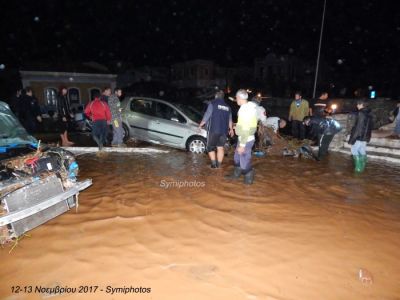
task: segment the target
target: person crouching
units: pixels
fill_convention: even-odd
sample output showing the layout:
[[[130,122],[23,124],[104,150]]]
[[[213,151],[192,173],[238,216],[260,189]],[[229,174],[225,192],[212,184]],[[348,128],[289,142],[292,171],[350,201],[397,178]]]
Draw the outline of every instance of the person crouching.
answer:
[[[329,146],[333,139],[336,133],[338,133],[341,129],[340,124],[335,120],[330,117],[311,116],[306,116],[303,121],[304,125],[311,128],[311,134],[314,140],[316,141],[319,148],[318,150],[318,154],[316,158],[317,160],[321,160],[323,158],[327,155]]]

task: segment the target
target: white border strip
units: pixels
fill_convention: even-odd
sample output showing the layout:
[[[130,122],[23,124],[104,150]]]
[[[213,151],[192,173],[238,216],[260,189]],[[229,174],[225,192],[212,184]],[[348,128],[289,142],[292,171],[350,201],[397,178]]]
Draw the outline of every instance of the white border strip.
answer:
[[[157,153],[169,153],[169,151],[167,150],[162,150],[151,148],[141,148],[119,147],[104,147],[102,151],[107,152],[128,153],[142,153],[146,154]],[[74,153],[88,153],[99,152],[98,147],[63,147],[63,149],[67,150]]]

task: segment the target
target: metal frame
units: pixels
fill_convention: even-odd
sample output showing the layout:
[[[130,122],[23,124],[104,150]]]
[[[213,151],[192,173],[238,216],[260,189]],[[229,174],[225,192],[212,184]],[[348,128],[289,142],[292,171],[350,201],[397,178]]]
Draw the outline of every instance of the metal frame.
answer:
[[[9,213],[0,217],[0,226],[8,225],[9,224],[23,219],[33,215],[63,201],[65,201],[69,198],[75,195],[78,195],[80,191],[85,189],[93,184],[91,179],[84,180],[86,181],[76,183],[76,185],[62,193],[56,196],[43,201],[31,207],[26,208],[21,210]]]

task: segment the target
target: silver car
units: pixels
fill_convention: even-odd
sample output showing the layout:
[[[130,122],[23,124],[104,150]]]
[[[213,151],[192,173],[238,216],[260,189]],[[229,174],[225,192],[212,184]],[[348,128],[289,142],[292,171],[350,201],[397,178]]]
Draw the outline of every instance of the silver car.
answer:
[[[140,140],[186,150],[195,153],[203,153],[206,149],[206,140],[207,134],[206,130],[198,128],[198,126],[202,118],[201,114],[191,106],[179,104],[173,104],[163,100],[150,98],[138,97],[131,97],[121,102],[123,126],[126,139],[131,137]]]

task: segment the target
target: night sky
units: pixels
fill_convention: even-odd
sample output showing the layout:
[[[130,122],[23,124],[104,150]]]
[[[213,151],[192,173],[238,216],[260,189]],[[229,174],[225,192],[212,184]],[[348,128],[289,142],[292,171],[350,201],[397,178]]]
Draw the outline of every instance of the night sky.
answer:
[[[211,59],[224,66],[253,65],[254,58],[264,56],[270,52],[295,55],[303,60],[315,63],[317,52],[323,6],[323,0],[301,0],[202,1],[198,0],[170,1],[58,1],[2,1],[2,12],[0,32],[0,65],[4,64],[6,68],[17,68],[35,62],[63,62],[96,61],[108,65],[114,72],[123,71],[125,67],[146,65],[165,66],[187,59]],[[326,19],[321,57],[338,76],[359,76],[366,81],[393,82],[399,68],[400,28],[400,12],[396,1],[376,0],[327,0]]]

